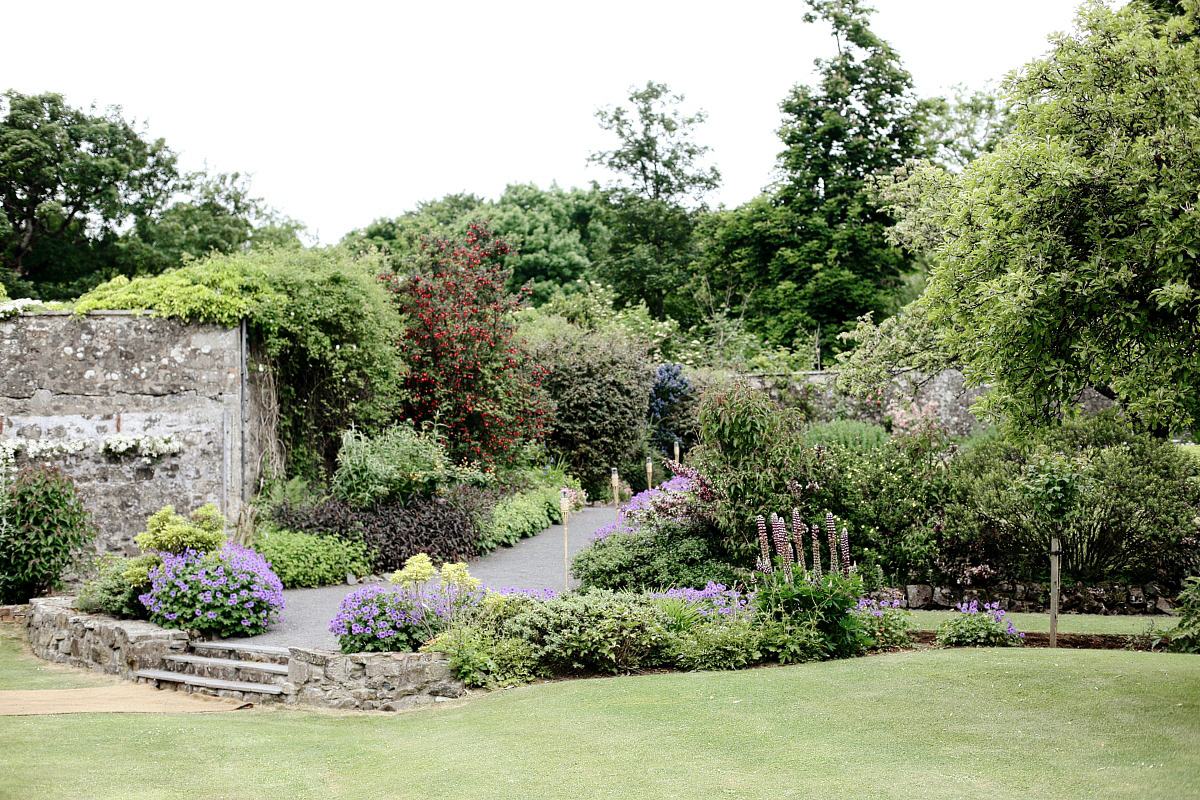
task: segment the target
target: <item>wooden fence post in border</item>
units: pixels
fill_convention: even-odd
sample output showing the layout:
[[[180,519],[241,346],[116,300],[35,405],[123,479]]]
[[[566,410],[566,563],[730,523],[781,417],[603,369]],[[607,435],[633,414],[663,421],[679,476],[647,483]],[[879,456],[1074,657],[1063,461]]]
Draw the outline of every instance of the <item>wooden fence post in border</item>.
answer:
[[[618,522],[620,518],[619,509],[619,477],[617,467],[612,467],[611,480],[614,504],[614,508]]]
[[[653,488],[652,482],[653,478],[653,466],[651,457],[647,455],[646,460],[647,488],[648,490]]]
[[[1061,547],[1060,540],[1056,537],[1052,537],[1050,553],[1051,575],[1050,630],[1050,647],[1054,649],[1057,645],[1057,628],[1060,594],[1060,577]]]
[[[680,463],[680,443],[677,438],[674,442],[674,458],[675,462]]]
[[[563,522],[564,534],[564,587],[565,591],[569,591],[569,560],[568,529],[568,520],[570,508],[569,494],[567,488],[562,488],[560,492],[560,508]]]

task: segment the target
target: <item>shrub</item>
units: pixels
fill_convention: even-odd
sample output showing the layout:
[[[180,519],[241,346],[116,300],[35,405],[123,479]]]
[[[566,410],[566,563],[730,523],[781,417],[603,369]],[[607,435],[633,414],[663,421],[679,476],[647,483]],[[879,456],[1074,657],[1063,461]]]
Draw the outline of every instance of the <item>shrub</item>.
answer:
[[[271,518],[279,527],[301,532],[332,535],[346,542],[361,542],[365,544],[374,571],[383,572],[397,569],[411,556],[424,552],[439,561],[465,561],[477,555],[482,522],[492,501],[489,493],[474,487],[459,486],[444,490],[443,496],[413,497],[406,503],[392,503],[357,509],[337,499],[327,499],[308,507],[285,503],[271,509]]]
[[[871,641],[868,647],[874,650],[887,650],[904,648],[912,643],[912,634],[909,629],[912,614],[900,608],[900,600],[882,601],[863,597],[852,611],[858,618]]]
[[[345,431],[337,458],[337,468],[332,481],[333,495],[356,507],[366,507],[377,503],[403,501],[414,495],[430,495],[450,474],[450,461],[441,444],[431,435],[417,432],[409,423],[392,426],[375,437],[368,437],[353,429]]]
[[[702,586],[710,582],[729,584],[735,581],[737,573],[711,538],[695,534],[694,529],[684,524],[665,523],[652,528],[634,529],[617,527],[593,541],[576,555],[571,564],[571,573],[586,587],[620,591]]]
[[[408,324],[401,337],[399,349],[411,366],[404,380],[404,417],[420,423],[435,423],[444,430],[451,453],[456,459],[508,461],[524,441],[541,441],[548,408],[540,385],[541,371],[515,336],[517,325],[514,313],[522,306],[523,296],[510,294],[505,287],[510,273],[501,265],[510,248],[501,238],[493,236],[483,224],[470,224],[464,240],[422,239],[419,259],[406,276],[381,275]]]
[[[370,574],[371,568],[365,545],[360,541],[346,541],[333,537],[268,528],[255,535],[254,547],[268,562],[285,588],[316,587],[344,582],[348,574],[360,576]]]
[[[1185,580],[1183,590],[1177,598],[1179,617],[1178,625],[1168,633],[1169,649],[1176,652],[1195,653],[1200,652],[1200,577],[1191,577]]]
[[[163,553],[163,564],[150,572],[151,590],[138,598],[149,612],[151,621],[168,628],[188,629],[220,636],[250,636],[265,632],[284,605],[281,583],[260,553],[227,541],[221,549],[208,553],[188,550],[179,555]]]
[[[589,545],[578,553],[572,563],[572,573],[588,587],[616,590],[632,590],[698,587],[713,582],[728,584],[735,582],[736,572],[720,543],[720,537],[705,515],[699,495],[705,492],[704,478],[680,465],[675,465],[680,474],[656,488],[636,494],[623,508],[617,521],[596,531]]]
[[[602,497],[609,491],[610,469],[643,459],[649,398],[654,379],[645,344],[616,330],[585,330],[558,317],[540,321],[539,328],[522,331],[532,338],[529,346],[536,360],[546,368],[540,382],[556,406],[547,423],[546,444],[592,497]]]
[[[176,513],[173,505],[167,505],[147,518],[147,530],[135,536],[135,542],[144,554],[127,560],[123,577],[131,586],[145,589],[151,585],[151,573],[163,564],[162,554],[169,553],[178,555],[190,550],[200,553],[217,551],[225,541],[225,519],[211,502],[194,511],[186,518]]]
[[[692,381],[684,374],[682,365],[677,363],[665,363],[658,366],[649,399],[649,420],[652,430],[651,441],[661,454],[672,455],[675,441],[679,441],[688,450],[695,441],[698,392]]]
[[[782,664],[811,662],[830,657],[830,644],[818,629],[816,618],[812,616],[801,616],[796,618],[778,619],[766,617],[756,618],[756,624],[761,633],[760,646],[764,656]]]
[[[893,585],[935,580],[939,573],[935,560],[942,509],[952,493],[949,465],[956,452],[956,446],[941,426],[928,422],[905,431],[897,431],[878,446],[857,449],[843,444],[832,445],[828,458],[836,465],[831,481],[831,510],[855,530],[853,556],[863,573],[881,568]]]
[[[531,642],[503,630],[506,621],[520,612],[528,605],[556,596],[553,591],[488,590],[467,624],[458,624],[445,631],[424,646],[422,650],[439,652],[447,656],[457,677],[469,686],[502,685],[527,682],[537,677],[549,675],[549,669],[539,662],[539,649]]]
[[[982,583],[989,579],[1036,580],[1045,575],[1050,536],[1060,537],[1064,552],[1063,571],[1072,578],[1093,583],[1115,580],[1144,582],[1159,581],[1168,586],[1178,587],[1185,576],[1200,571],[1200,546],[1197,523],[1200,513],[1200,463],[1169,441],[1129,431],[1124,421],[1110,412],[1069,421],[1036,437],[1024,438],[1007,431],[965,451],[950,464],[952,491],[945,508],[944,530],[938,537],[940,568],[963,583]]]
[[[560,489],[556,487],[539,487],[503,498],[493,507],[483,528],[478,544],[480,553],[489,552],[499,546],[511,546],[523,538],[534,535],[552,524],[560,523],[562,519],[560,504]]]
[[[189,549],[204,553],[219,549],[225,540],[225,519],[211,502],[194,511],[186,518],[176,513],[173,505],[168,505],[148,517],[146,523],[146,531],[137,535],[135,541],[139,548],[146,552],[154,552],[180,554]]]
[[[94,536],[90,516],[78,498],[73,480],[56,468],[38,468],[26,467],[19,472],[9,487],[6,474],[0,474],[0,494],[4,495],[0,510],[0,603],[23,603],[57,585],[61,575],[72,564],[81,548]],[[7,469],[6,460],[0,457],[0,469]]]
[[[835,465],[826,447],[808,445],[803,436],[803,416],[794,410],[779,409],[767,395],[741,382],[736,382],[705,394],[701,401],[698,420],[700,433],[699,445],[688,462],[706,477],[713,495],[709,513],[720,532],[723,546],[738,565],[750,566],[757,551],[755,518],[779,508],[797,508],[805,518],[828,506],[831,473]]]
[[[937,629],[936,640],[937,644],[944,647],[961,646],[1021,646],[1025,634],[1016,631],[1011,620],[1006,618],[1006,613],[995,603],[985,605],[981,611],[976,601],[960,603],[956,608],[959,613],[942,622]]]
[[[882,426],[856,420],[838,420],[829,422],[811,423],[804,430],[804,438],[811,445],[818,444],[841,449],[853,453],[866,453],[882,448],[888,440],[888,431]]]
[[[668,633],[664,647],[664,664],[687,670],[728,670],[739,669],[759,662],[762,658],[762,631],[747,614],[729,616],[715,615],[704,618],[684,631]]]
[[[500,628],[505,638],[519,638],[534,647],[539,665],[548,670],[563,672],[581,671],[614,673],[634,669],[650,662],[662,644],[666,631],[666,617],[650,597],[639,594],[610,592],[599,590],[584,594],[571,594],[523,604]]]
[[[76,598],[75,607],[81,611],[105,613],[120,618],[134,618],[145,617],[146,611],[137,596],[142,593],[141,585],[136,586],[130,583],[124,576],[128,568],[129,559],[113,554],[105,554],[97,563],[95,576],[85,582],[80,589]]]

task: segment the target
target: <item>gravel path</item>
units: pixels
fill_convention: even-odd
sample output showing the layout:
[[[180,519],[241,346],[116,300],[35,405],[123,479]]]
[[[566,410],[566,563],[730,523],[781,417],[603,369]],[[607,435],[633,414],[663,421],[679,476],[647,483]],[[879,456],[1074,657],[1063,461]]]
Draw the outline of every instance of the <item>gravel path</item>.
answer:
[[[470,574],[481,579],[484,585],[495,588],[550,588],[558,590],[564,588],[563,529],[562,525],[553,525],[535,536],[521,541],[513,547],[502,547],[469,564]],[[286,590],[283,619],[264,634],[235,641],[267,645],[338,649],[337,637],[327,631],[329,622],[337,612],[342,599],[356,587],[338,585],[318,588]],[[614,520],[612,507],[604,508],[586,508],[569,516],[567,553],[572,557],[587,544],[591,533]],[[570,586],[575,589],[579,582],[571,579]]]

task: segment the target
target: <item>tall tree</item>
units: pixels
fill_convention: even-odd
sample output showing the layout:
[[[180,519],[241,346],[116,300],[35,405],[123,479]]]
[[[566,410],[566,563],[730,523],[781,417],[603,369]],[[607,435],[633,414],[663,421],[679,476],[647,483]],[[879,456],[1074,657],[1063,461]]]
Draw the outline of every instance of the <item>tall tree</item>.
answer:
[[[0,207],[3,211],[3,223],[0,227],[0,262],[16,277],[35,280],[50,264],[51,243],[87,246],[114,239],[119,228],[131,219],[161,205],[170,194],[177,178],[176,158],[161,139],[151,141],[122,118],[118,107],[100,113],[70,108],[59,94],[26,95],[8,90],[0,100],[4,116],[0,123]]]
[[[1051,419],[1072,406],[1082,388],[1091,385],[1117,400],[1137,424],[1162,431],[1193,426],[1200,420],[1200,131],[1200,1],[1184,0],[1172,17],[1167,4],[1149,11],[1139,2],[1115,11],[1098,2],[1081,8],[1074,32],[1056,37],[1049,55],[1026,66],[1009,85],[1017,127],[993,155],[981,157],[956,176],[925,168],[890,190],[902,209],[913,195],[897,232],[934,251],[937,260],[921,306],[940,337],[940,350],[959,358],[970,381],[994,386],[983,408],[1016,422],[1035,423]]]
[[[622,303],[646,302],[656,319],[664,319],[673,310],[670,296],[688,282],[688,265],[693,260],[692,237],[698,210],[703,208],[703,195],[719,186],[720,174],[716,167],[701,164],[709,149],[694,142],[694,129],[707,118],[702,110],[688,116],[681,111],[684,95],[671,93],[668,85],[648,81],[643,89],[630,88],[629,105],[597,110],[602,129],[615,133],[620,143],[616,149],[592,154],[588,161],[605,167],[621,176],[605,186],[611,239],[598,264],[599,274],[613,284]]]
[[[867,22],[871,11],[858,0],[807,0],[813,12],[805,16],[807,21],[825,20],[832,28],[838,54],[815,62],[822,75],[816,88],[798,84],[781,103],[784,118],[779,134],[785,146],[778,159],[779,181],[763,196],[712,221],[703,262],[712,284],[741,287],[759,332],[781,345],[803,345],[817,330],[827,343],[865,312],[883,313],[900,276],[912,268],[913,256],[888,242],[885,232],[892,219],[867,192],[866,181],[871,174],[890,171],[922,151],[921,132],[928,105],[914,98],[911,77],[890,45],[872,32]]]

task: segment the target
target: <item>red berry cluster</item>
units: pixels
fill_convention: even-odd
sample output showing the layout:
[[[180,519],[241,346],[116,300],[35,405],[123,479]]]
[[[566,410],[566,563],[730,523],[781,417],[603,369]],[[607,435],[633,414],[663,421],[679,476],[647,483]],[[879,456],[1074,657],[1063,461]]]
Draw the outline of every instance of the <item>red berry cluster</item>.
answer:
[[[532,364],[528,353],[515,338],[516,324],[513,313],[523,305],[524,293],[513,295],[505,288],[508,275],[502,260],[511,250],[502,238],[493,235],[484,224],[472,224],[463,240],[443,239],[421,240],[422,263],[407,276],[381,275],[409,323],[399,347],[410,368],[405,382],[408,395],[406,417],[419,423],[434,422],[445,432],[452,454],[474,461],[504,460],[519,442],[542,439],[548,411],[539,384],[545,370]]]

